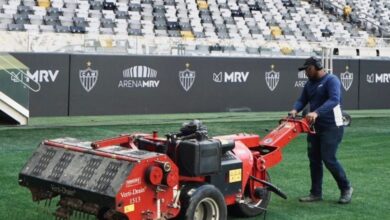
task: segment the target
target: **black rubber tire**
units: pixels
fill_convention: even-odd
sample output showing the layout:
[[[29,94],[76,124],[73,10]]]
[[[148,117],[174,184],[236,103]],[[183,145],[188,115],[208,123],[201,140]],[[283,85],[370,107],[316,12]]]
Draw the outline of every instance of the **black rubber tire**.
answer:
[[[233,205],[230,207],[229,205],[229,213],[235,216],[240,217],[252,217],[260,215],[264,212],[268,205],[271,198],[271,191],[267,190],[266,189],[265,197],[257,207],[259,207],[260,208],[252,207],[248,206],[248,205],[243,203],[239,204],[239,203]],[[246,193],[249,193],[249,181],[246,187],[245,194],[246,198],[250,196]],[[266,176],[266,180],[267,182],[271,182],[270,176],[269,175],[267,171]]]
[[[214,185],[204,184],[206,185],[195,186],[191,186],[185,187],[181,193],[180,199],[181,207],[181,211],[177,219],[194,220],[198,219],[195,217],[197,209],[201,206],[203,211],[204,208],[206,214],[209,213],[209,209],[203,207],[208,207],[209,205],[213,206],[215,213],[218,212],[217,216],[199,219],[200,220],[218,220],[227,219],[227,208],[222,194]]]
[[[346,126],[351,126],[352,119],[350,115],[347,113],[343,111],[342,113],[343,125]]]

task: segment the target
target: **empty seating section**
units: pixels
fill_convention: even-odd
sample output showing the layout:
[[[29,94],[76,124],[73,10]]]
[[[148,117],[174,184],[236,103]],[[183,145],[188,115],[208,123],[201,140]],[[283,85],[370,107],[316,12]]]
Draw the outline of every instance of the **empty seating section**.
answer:
[[[390,26],[390,1],[386,0],[345,0],[331,1],[327,0],[328,3],[340,11],[345,5],[349,5],[352,9],[351,20],[359,25],[359,27],[365,30],[369,33],[373,35],[380,36],[384,34],[389,34],[388,33]],[[387,29],[387,33],[383,33],[382,29]],[[386,36],[390,37],[389,35]]]
[[[188,51],[195,51],[214,54],[225,53],[250,54],[277,54],[298,55],[310,52],[312,48],[311,43],[316,44],[320,42],[334,41],[353,45],[359,43],[353,39],[364,39],[364,43],[371,47],[375,47],[377,42],[374,37],[383,36],[383,31],[380,27],[390,27],[390,0],[349,0],[325,1],[317,0],[311,1],[289,0],[0,0],[0,31],[26,31],[30,33],[85,33],[89,35],[140,36],[151,41],[145,46],[141,46],[143,50],[149,52],[153,49],[166,47],[167,40],[171,43],[185,44]],[[109,48],[119,45],[138,50],[139,45],[134,45],[130,41],[126,44],[108,40],[86,41],[83,46],[90,45],[94,48],[96,43]],[[352,8],[351,21],[344,21],[339,11],[348,3]],[[218,50],[217,44],[224,50]],[[324,3],[328,10],[323,10]],[[362,17],[369,22],[362,22]]]

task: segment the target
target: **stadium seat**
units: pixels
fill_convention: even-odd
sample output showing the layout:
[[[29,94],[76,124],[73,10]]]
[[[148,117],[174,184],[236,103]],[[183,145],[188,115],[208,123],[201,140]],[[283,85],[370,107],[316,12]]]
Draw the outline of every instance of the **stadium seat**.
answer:
[[[35,0],[23,0],[22,3],[23,1],[23,6],[25,6],[32,7],[36,5],[36,4]],[[0,2],[1,4],[1,0]]]
[[[40,32],[39,25],[35,24],[25,24],[24,26],[27,32],[28,31],[30,33],[38,33]]]
[[[63,8],[64,6],[64,1],[62,0],[51,0],[51,7],[56,8]]]
[[[25,31],[26,29],[24,28],[24,24],[8,24],[8,31]]]
[[[103,9],[103,3],[99,1],[91,1],[90,4],[90,9],[93,10],[99,10],[99,11]]]
[[[60,33],[68,33],[70,32],[70,28],[71,27],[67,26],[56,25],[54,26],[55,32]]]
[[[55,31],[54,26],[52,25],[39,25],[40,31],[42,32],[51,33]]]
[[[7,31],[8,29],[8,24],[2,23],[0,23],[0,31]]]
[[[69,17],[60,16],[59,19],[59,23],[63,26],[69,26],[73,25],[73,19]],[[45,23],[47,24],[46,21]],[[56,24],[51,24],[54,25]]]
[[[116,8],[116,6],[114,2],[113,1],[105,0],[103,3],[103,9],[106,10],[115,10]]]
[[[189,40],[197,39],[201,40],[205,38],[209,41],[223,41],[227,40],[234,45],[234,53],[243,53],[254,54],[258,53],[258,46],[262,47],[262,52],[270,54],[300,54],[309,53],[313,49],[311,43],[334,41],[341,45],[353,45],[357,47],[370,47],[375,48],[387,42],[376,40],[380,36],[390,36],[390,29],[386,30],[390,23],[390,3],[382,0],[375,1],[365,0],[346,0],[330,1],[324,6],[325,10],[314,0],[311,5],[308,1],[288,0],[164,0],[35,0],[0,0],[0,23],[3,29],[9,29],[8,24],[24,25],[24,29],[19,26],[10,29],[19,31],[24,30],[34,32],[38,30],[45,32],[56,31],[65,32],[67,28],[54,28],[58,27],[69,27],[69,32],[78,33],[99,33],[103,34],[146,36],[153,38],[168,37]],[[343,6],[348,3],[353,8],[349,22],[341,18]],[[188,50],[198,50],[194,45]],[[253,45],[252,41],[257,42],[257,46]],[[287,41],[289,46],[284,46]]]
[[[73,33],[80,33],[82,34],[86,32],[86,28],[83,26],[71,26],[70,28],[70,32]]]
[[[113,28],[108,28],[100,27],[99,30],[100,34],[108,35],[112,35],[114,32],[113,33]]]
[[[12,14],[1,14],[0,12],[0,23],[3,24],[9,24],[13,22],[13,18]]]
[[[38,1],[38,6],[45,8],[46,8],[50,7],[51,3],[50,0],[38,0],[37,3]]]

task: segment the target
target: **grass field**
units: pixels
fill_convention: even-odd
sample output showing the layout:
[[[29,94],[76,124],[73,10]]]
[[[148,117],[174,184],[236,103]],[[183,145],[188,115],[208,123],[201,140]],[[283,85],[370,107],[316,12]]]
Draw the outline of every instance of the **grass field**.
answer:
[[[286,219],[308,219],[312,220],[323,219],[389,219],[390,203],[390,109],[381,111],[350,111],[353,118],[352,126],[346,129],[344,140],[338,153],[338,157],[343,165],[355,189],[352,203],[348,205],[340,205],[336,203],[339,193],[335,182],[326,170],[324,178],[324,201],[313,204],[303,204],[298,202],[298,197],[307,194],[309,189],[309,175],[305,136],[301,136],[292,142],[283,152],[284,160],[270,171],[272,182],[283,190],[288,196],[287,201],[273,195],[265,218],[279,220]],[[42,219],[55,219],[43,214],[44,209],[32,202],[30,192],[25,188],[19,187],[17,181],[18,173],[21,169],[38,144],[45,139],[68,136],[86,140],[95,140],[120,134],[138,131],[149,132],[157,130],[162,134],[178,130],[183,121],[195,118],[201,119],[208,126],[210,135],[217,135],[241,132],[256,133],[262,136],[266,134],[265,129],[270,129],[276,126],[278,119],[286,113],[238,113],[204,114],[152,115],[97,117],[41,118],[33,118],[28,127],[16,127],[4,126],[0,127],[0,220],[11,219],[37,220]],[[263,215],[252,219],[263,219]]]

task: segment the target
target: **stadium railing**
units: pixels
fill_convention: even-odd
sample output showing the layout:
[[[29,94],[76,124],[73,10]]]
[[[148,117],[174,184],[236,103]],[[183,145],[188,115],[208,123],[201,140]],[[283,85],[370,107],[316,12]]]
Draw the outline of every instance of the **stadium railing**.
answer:
[[[390,51],[390,38],[362,38],[336,39],[330,38],[325,42],[300,42],[293,40],[246,40],[244,41],[232,39],[191,39],[168,37],[152,37],[120,35],[103,35],[81,34],[53,33],[18,32],[14,31],[2,31],[0,34],[0,52],[40,52],[71,53],[75,52],[80,53],[101,53],[151,55],[164,55],[217,56],[299,56],[320,55],[324,44],[331,45],[332,48],[367,48]]]

